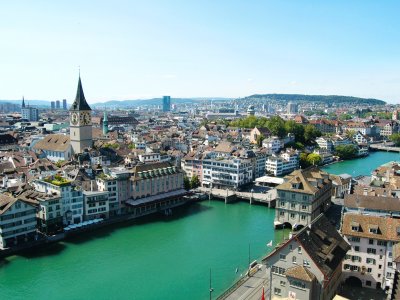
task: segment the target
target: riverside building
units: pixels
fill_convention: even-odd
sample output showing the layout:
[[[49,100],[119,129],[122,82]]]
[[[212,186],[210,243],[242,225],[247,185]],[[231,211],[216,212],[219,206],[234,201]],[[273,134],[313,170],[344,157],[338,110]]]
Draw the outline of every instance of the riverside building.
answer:
[[[306,226],[311,223],[314,219],[329,208],[331,203],[332,183],[329,178],[329,174],[316,167],[308,167],[310,168],[297,170],[284,177],[285,182],[277,186],[278,197],[277,199],[274,226],[278,227],[285,225],[294,229]]]
[[[269,299],[293,299],[312,300],[316,299],[327,300],[331,300],[335,295],[341,281],[342,273],[342,262],[346,254],[350,247],[324,215],[320,214],[307,226],[302,229],[282,245],[278,247],[266,257],[262,260],[267,267],[267,273],[269,274],[270,290],[271,295]]]

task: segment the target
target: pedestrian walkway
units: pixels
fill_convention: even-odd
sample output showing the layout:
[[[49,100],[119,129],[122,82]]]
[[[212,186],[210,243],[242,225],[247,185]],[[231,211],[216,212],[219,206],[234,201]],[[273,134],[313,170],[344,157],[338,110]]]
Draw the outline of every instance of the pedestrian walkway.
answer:
[[[269,294],[269,287],[268,276],[265,265],[258,265],[261,267],[255,274],[244,281],[235,289],[231,291],[228,295],[224,295],[218,299],[223,300],[221,299],[232,300],[260,300],[262,295],[262,289],[264,285],[265,298],[268,299],[267,295]]]

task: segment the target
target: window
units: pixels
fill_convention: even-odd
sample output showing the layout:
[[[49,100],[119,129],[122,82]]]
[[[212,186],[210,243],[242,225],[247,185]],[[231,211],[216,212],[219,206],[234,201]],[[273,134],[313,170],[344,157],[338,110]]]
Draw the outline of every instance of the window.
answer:
[[[352,231],[354,231],[358,232],[359,230],[359,226],[357,226],[353,225],[352,227]]]
[[[360,247],[358,246],[354,246],[354,250],[355,252],[359,252],[360,250],[359,251]]]
[[[284,275],[284,274],[286,270],[287,269],[279,267],[273,266],[271,268],[271,272],[277,274]]]
[[[281,207],[285,206],[285,202],[284,201],[280,201],[280,206],[283,206]]]
[[[378,268],[381,269],[382,269],[382,265],[379,265]]]
[[[306,205],[302,205],[301,209],[304,210],[308,209],[307,208],[307,206]]]
[[[388,257],[391,258],[392,256],[392,252],[388,252]]]
[[[305,215],[301,215],[301,220],[303,220],[303,222],[306,218],[306,216]]]
[[[310,266],[310,262],[307,260],[303,260],[303,266],[305,266],[309,267]]]
[[[303,289],[306,288],[305,282],[304,284],[303,282],[296,280],[291,280],[290,283],[290,285],[294,287],[303,288]]]
[[[302,250],[300,246],[298,248],[298,253],[301,254],[302,252]]]
[[[372,272],[372,268],[367,268],[367,272],[370,273]]]
[[[295,218],[295,214],[293,213],[291,213],[290,215],[290,219],[291,217],[292,219]]]
[[[366,282],[366,286],[371,286],[371,281],[367,280]]]
[[[376,264],[376,260],[372,258],[367,258],[366,261],[367,264],[374,264],[375,265]]]
[[[376,249],[372,248],[367,248],[367,253],[370,254],[376,254]]]
[[[360,242],[360,238],[358,237],[352,237],[350,240],[350,241],[355,242]]]
[[[296,264],[296,256],[293,256],[292,259],[292,263]]]
[[[370,228],[369,231],[370,233],[377,234],[378,231],[377,228]]]
[[[296,194],[292,193],[291,198],[294,199],[296,198]]]
[[[344,269],[346,270],[350,270],[350,265],[346,264],[344,264]]]
[[[385,241],[377,241],[377,245],[380,246],[387,246],[387,242]]]
[[[391,273],[387,272],[386,277],[386,278],[390,279],[388,278],[391,278]]]
[[[369,239],[369,244],[372,245],[374,244],[374,240],[373,239]]]
[[[274,288],[274,294],[277,295],[281,295],[281,289],[277,288]]]
[[[283,286],[287,285],[286,284],[286,282],[284,281],[280,281],[280,285]]]
[[[286,259],[286,255],[284,254],[280,254],[280,260],[285,260]]]
[[[285,214],[284,211],[280,211],[279,215],[282,216],[286,215]]]
[[[296,204],[295,203],[291,203],[291,208],[294,209],[296,208]]]
[[[392,262],[388,262],[388,267],[392,267]]]
[[[350,270],[353,271],[359,271],[360,269],[360,267],[356,266],[352,266],[354,265],[350,266]]]

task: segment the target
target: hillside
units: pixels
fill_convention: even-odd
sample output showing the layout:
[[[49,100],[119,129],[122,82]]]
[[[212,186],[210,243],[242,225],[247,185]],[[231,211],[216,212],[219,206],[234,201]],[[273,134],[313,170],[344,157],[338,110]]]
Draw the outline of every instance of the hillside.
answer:
[[[369,105],[384,105],[387,103],[382,100],[370,98],[362,98],[349,96],[329,95],[313,95],[291,94],[255,94],[244,98],[246,99],[257,98],[266,98],[270,100],[277,101],[283,101],[306,102],[323,102],[330,105],[334,103],[339,104],[344,104],[346,103],[351,104],[362,105],[360,104]]]

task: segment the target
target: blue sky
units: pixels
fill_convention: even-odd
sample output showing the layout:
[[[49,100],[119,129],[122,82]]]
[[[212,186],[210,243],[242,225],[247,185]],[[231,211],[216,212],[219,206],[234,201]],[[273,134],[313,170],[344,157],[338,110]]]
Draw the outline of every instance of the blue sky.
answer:
[[[74,98],[79,65],[86,97],[89,102],[158,97],[164,95],[175,97],[241,97],[256,93],[282,93],[335,94],[377,98],[400,104],[400,1],[283,1],[188,0],[104,1],[39,1],[3,1],[0,6],[0,99],[20,99],[24,94],[27,99],[41,99],[50,100],[66,98],[70,101]]]

